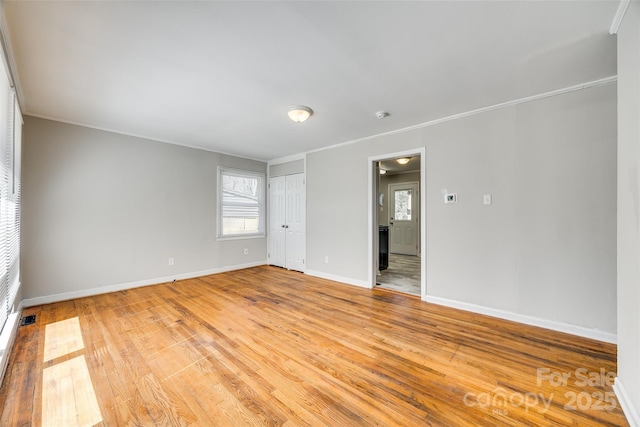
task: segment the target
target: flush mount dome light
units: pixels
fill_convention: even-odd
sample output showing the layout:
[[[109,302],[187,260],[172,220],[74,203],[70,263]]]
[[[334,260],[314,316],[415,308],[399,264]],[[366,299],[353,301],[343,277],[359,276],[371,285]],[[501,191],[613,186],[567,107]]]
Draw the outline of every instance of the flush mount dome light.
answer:
[[[379,173],[381,174],[379,175],[385,175],[387,172],[388,171],[384,169],[380,169]]]
[[[401,165],[406,165],[410,160],[410,158],[406,157],[402,157],[404,158],[400,158],[396,159],[397,163],[399,163]]]
[[[301,105],[295,105],[290,107],[289,108],[288,115],[294,122],[299,123],[303,122],[309,118],[313,114],[313,110],[311,108]]]

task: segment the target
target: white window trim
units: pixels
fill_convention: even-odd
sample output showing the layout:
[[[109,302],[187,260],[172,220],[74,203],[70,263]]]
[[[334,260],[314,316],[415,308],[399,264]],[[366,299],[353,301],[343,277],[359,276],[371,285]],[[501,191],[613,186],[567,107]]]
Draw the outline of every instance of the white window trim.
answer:
[[[264,173],[247,170],[243,170],[218,166],[217,183],[217,241],[253,239],[266,237],[265,225],[266,209],[266,177]],[[253,178],[258,178],[260,181],[258,198],[259,200],[259,232],[255,233],[237,234],[223,234],[223,223],[222,219],[223,205],[223,194],[222,177],[224,173]]]

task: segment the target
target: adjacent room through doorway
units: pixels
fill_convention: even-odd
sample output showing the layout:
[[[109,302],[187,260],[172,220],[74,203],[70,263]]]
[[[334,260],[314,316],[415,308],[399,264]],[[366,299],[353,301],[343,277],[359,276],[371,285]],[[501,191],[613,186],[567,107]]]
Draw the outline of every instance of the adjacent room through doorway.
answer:
[[[377,200],[374,217],[377,217],[378,231],[378,264],[375,283],[377,287],[418,296],[422,295],[421,226],[421,154],[415,154],[376,161],[376,188]]]

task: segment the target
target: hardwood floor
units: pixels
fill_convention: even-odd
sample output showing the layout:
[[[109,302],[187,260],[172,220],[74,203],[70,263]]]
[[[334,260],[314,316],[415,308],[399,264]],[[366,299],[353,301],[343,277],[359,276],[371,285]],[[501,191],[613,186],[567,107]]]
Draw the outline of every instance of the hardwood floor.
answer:
[[[362,289],[267,266],[24,309],[23,315],[37,314],[36,324],[20,327],[0,396],[1,426],[98,425],[178,425],[221,426],[261,425],[502,426],[627,426],[609,383],[616,370],[616,346],[434,305],[389,291]]]

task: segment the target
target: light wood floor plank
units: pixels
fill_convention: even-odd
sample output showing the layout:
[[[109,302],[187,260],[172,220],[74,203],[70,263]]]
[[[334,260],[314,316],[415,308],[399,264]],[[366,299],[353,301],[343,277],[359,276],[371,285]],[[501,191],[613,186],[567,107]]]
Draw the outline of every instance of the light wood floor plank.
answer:
[[[83,349],[84,345],[79,320],[77,316],[68,319],[52,323],[46,325],[45,330],[44,357],[45,362],[64,356]]]
[[[75,405],[84,405],[70,390],[83,384],[60,381],[55,389],[45,387],[51,374],[82,359],[95,394],[100,426],[262,426],[269,425],[302,426],[382,425],[387,426],[628,426],[609,383],[603,379],[587,385],[579,383],[578,372],[616,374],[616,346],[600,342],[430,304],[394,292],[362,289],[266,266],[24,309],[24,315],[37,314],[37,324],[20,328],[0,394],[0,426],[47,425],[53,417],[72,417]],[[549,375],[570,375],[563,384],[554,384]]]
[[[65,426],[71,427],[92,426],[102,421],[102,418],[89,372],[83,355],[69,360],[48,367],[43,370],[43,393],[42,397],[43,411],[43,418],[42,425],[46,427]]]

